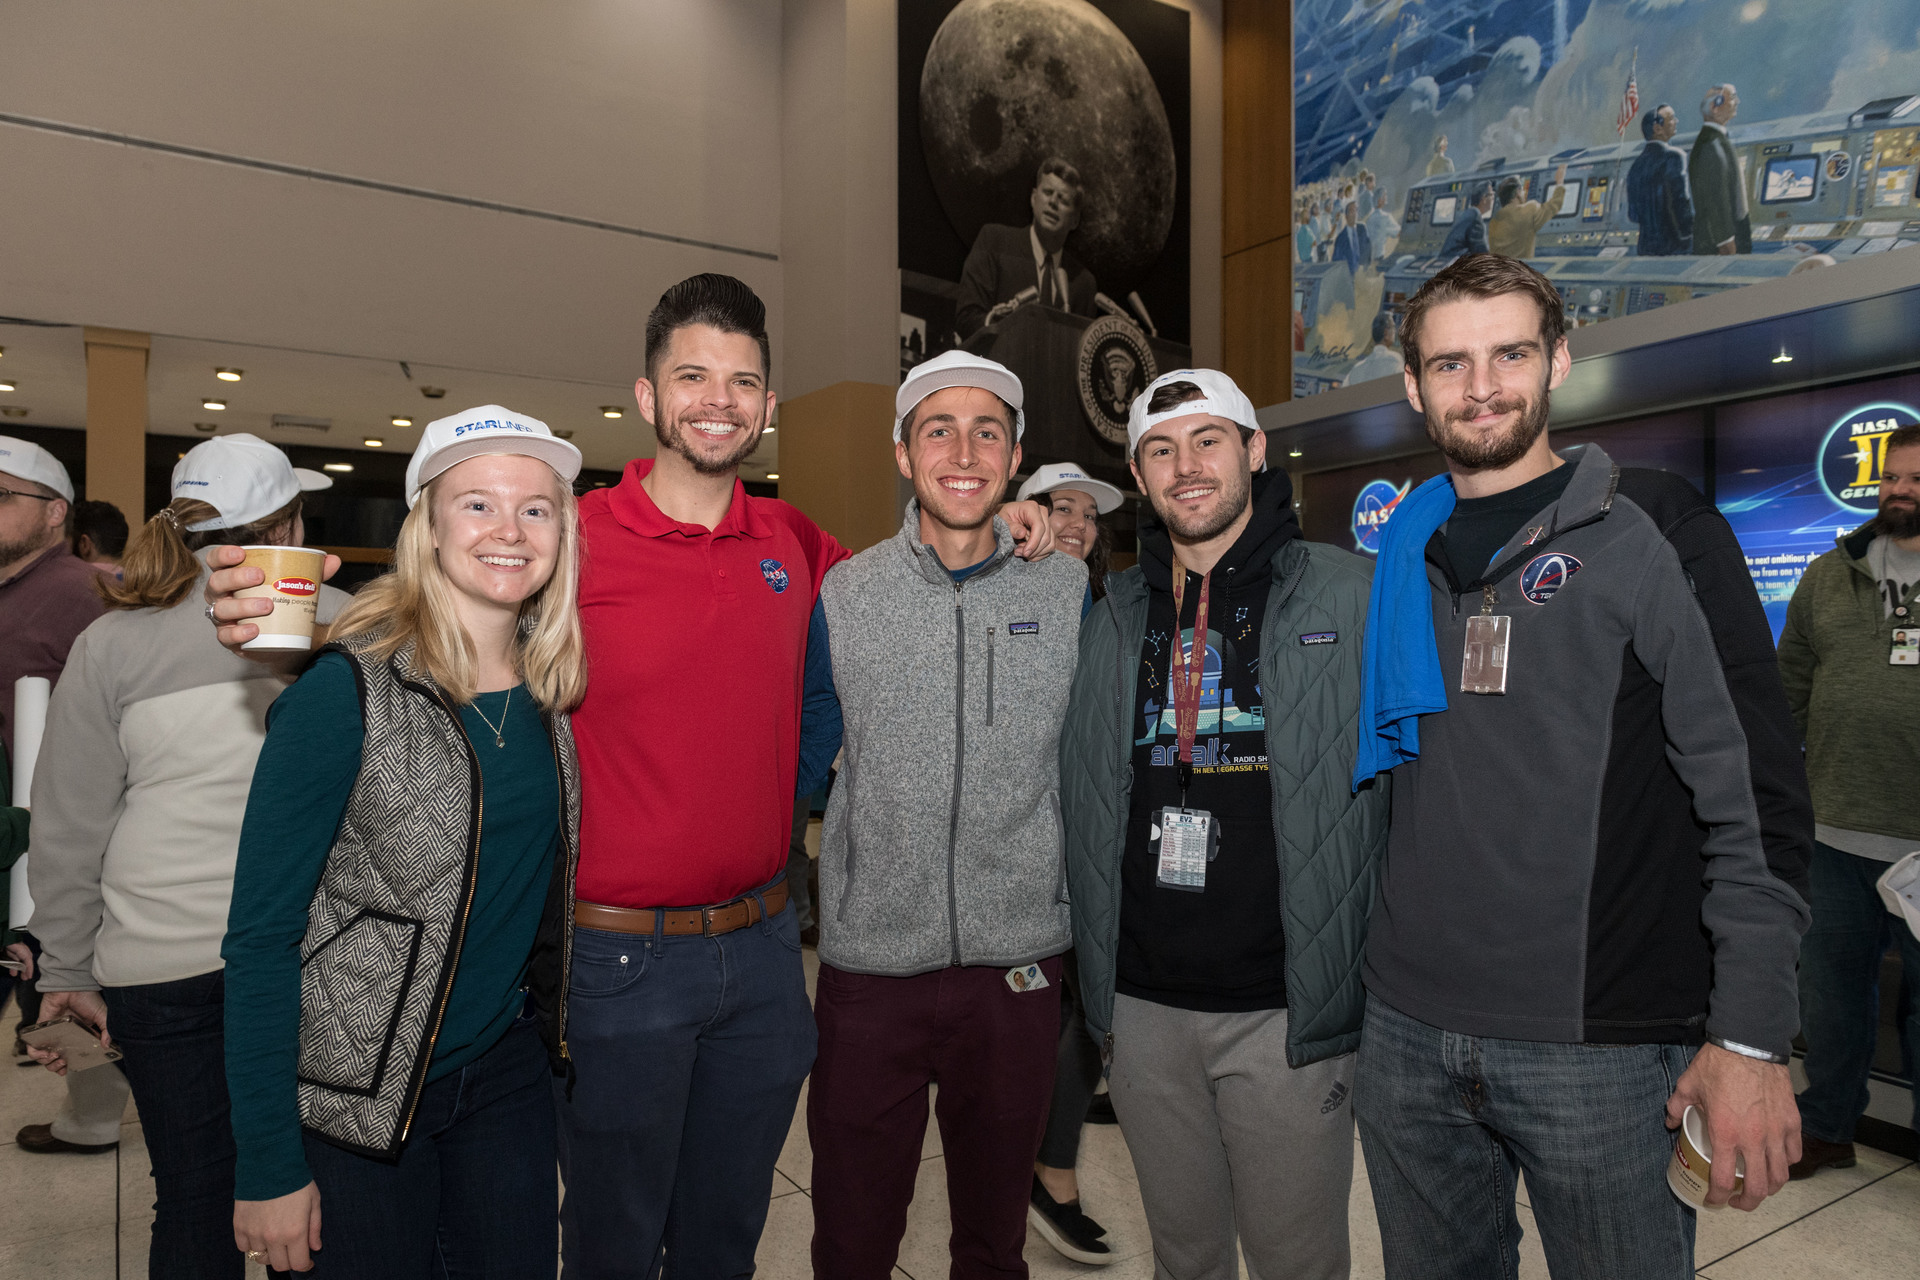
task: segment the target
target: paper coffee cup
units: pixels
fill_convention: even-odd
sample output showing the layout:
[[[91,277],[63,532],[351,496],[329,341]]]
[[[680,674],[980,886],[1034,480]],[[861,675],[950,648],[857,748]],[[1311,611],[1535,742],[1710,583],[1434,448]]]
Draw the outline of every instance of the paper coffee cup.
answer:
[[[1707,1134],[1704,1113],[1690,1104],[1684,1112],[1683,1120],[1667,1172],[1667,1180],[1671,1191],[1684,1202],[1698,1209],[1707,1208],[1705,1201],[1709,1192],[1712,1157],[1711,1141]],[[1744,1167],[1737,1163],[1732,1195],[1738,1195],[1744,1187]]]
[[[266,577],[262,585],[237,591],[235,597],[269,599],[274,606],[271,614],[251,619],[259,628],[259,635],[243,644],[244,650],[310,650],[317,617],[317,598],[325,563],[325,553],[317,549],[272,545],[243,546],[245,566],[261,569]]]

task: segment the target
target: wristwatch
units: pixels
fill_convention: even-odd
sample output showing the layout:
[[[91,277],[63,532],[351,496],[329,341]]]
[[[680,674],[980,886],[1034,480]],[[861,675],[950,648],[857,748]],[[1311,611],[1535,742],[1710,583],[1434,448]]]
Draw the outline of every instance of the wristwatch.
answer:
[[[1706,1042],[1738,1055],[1763,1062],[1783,1065],[1789,1062],[1789,1056],[1776,1054],[1765,1050],[1709,1034]]]

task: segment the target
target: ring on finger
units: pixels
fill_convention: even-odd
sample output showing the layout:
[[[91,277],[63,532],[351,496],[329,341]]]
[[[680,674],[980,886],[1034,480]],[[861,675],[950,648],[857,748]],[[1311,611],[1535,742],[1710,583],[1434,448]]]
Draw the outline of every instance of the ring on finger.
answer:
[[[269,1259],[266,1251],[262,1250],[249,1250],[244,1254],[249,1261],[262,1266],[266,1265]]]

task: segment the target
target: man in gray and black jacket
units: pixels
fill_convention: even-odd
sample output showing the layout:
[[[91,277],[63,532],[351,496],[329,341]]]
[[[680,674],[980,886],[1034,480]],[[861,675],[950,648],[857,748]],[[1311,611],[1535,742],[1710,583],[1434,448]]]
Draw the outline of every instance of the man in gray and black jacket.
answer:
[[[1736,1163],[1745,1162],[1745,1189],[1729,1201],[1749,1210],[1783,1184],[1801,1143],[1786,1063],[1798,1016],[1794,964],[1806,909],[1812,818],[1798,746],[1764,616],[1739,546],[1718,510],[1680,477],[1619,467],[1592,444],[1556,456],[1547,443],[1548,394],[1570,371],[1559,293],[1522,261],[1489,256],[1465,259],[1436,276],[1410,301],[1403,330],[1407,392],[1450,467],[1397,505],[1374,573],[1357,786],[1392,770],[1392,835],[1366,949],[1368,1003],[1354,1103],[1382,1230],[1387,1276],[1460,1280],[1514,1272],[1518,1262],[1515,1178],[1523,1170],[1549,1266],[1556,1277],[1691,1277],[1695,1212],[1668,1192],[1662,1174],[1687,1107],[1703,1111],[1714,1154],[1709,1205],[1728,1204]]]
[[[818,1050],[807,1106],[813,1173],[814,1274],[842,1280],[884,1280],[892,1273],[920,1160],[933,1081],[948,1173],[954,1276],[1021,1275],[1031,1173],[1050,1102],[1059,1025],[1061,955],[1070,945],[1055,755],[1077,648],[1085,569],[1068,556],[1024,562],[997,511],[1020,457],[1022,385],[1006,367],[957,350],[917,366],[897,393],[896,460],[916,491],[898,535],[830,569],[819,600],[844,727],[844,758],[825,816],[820,860]]]
[[[1178,370],[1158,377],[1133,403],[1129,426],[1135,478],[1158,518],[1142,526],[1140,566],[1109,577],[1107,594],[1086,618],[1060,758],[1075,939],[1089,1026],[1110,1060],[1112,1102],[1133,1157],[1161,1275],[1217,1280],[1237,1275],[1236,1241],[1249,1275],[1338,1280],[1348,1275],[1353,1066],[1363,1007],[1359,961],[1387,824],[1386,779],[1351,792],[1370,564],[1353,554],[1300,538],[1287,475],[1264,471],[1266,443],[1247,398],[1217,370]]]

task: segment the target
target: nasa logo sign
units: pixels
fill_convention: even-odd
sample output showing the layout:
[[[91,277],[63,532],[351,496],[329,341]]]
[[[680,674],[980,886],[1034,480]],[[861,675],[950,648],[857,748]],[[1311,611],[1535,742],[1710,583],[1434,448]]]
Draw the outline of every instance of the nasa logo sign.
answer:
[[[1857,407],[1836,420],[1822,440],[1816,466],[1826,495],[1841,508],[1865,515],[1877,515],[1879,482],[1883,467],[1887,437],[1897,428],[1920,422],[1920,410],[1895,402],[1876,402]]]
[[[1520,588],[1526,599],[1537,605],[1545,605],[1583,566],[1579,559],[1564,553],[1547,553],[1536,557],[1524,566],[1520,575]]]
[[[1396,486],[1389,481],[1376,479],[1363,486],[1354,502],[1351,518],[1356,549],[1370,555],[1378,555],[1383,529],[1397,504],[1409,491],[1411,480]]]
[[[776,594],[783,593],[789,587],[790,578],[781,561],[771,559],[765,559],[760,562],[760,568],[769,586]]]

